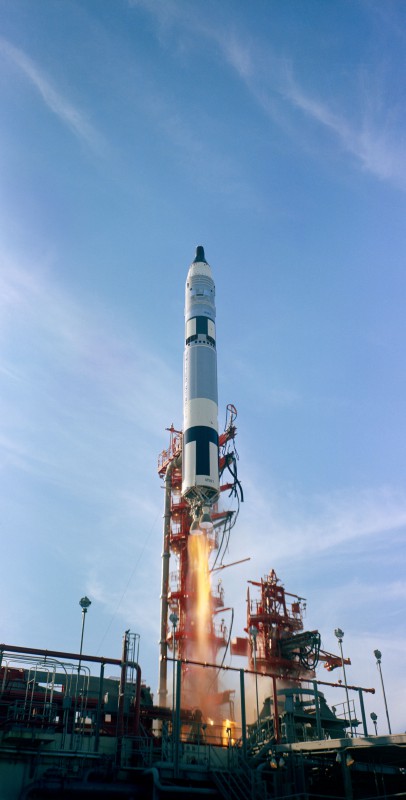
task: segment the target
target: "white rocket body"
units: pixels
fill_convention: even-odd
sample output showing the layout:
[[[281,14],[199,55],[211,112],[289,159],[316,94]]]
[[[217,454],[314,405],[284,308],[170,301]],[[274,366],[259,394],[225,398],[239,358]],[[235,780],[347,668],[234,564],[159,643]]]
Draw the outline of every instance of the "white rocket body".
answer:
[[[183,445],[183,465],[182,496],[197,510],[211,505],[218,499],[219,493],[218,403],[217,382],[217,367],[215,317],[215,287],[210,267],[206,261],[203,247],[199,246],[196,250],[196,256],[188,271],[186,284],[185,307],[184,394]]]

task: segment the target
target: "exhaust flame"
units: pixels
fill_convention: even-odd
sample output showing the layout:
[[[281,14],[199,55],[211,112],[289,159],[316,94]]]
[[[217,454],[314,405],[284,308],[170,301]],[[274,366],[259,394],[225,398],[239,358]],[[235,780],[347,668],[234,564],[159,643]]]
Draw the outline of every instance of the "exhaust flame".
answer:
[[[216,651],[212,618],[213,611],[209,565],[210,546],[206,531],[199,531],[199,535],[192,535],[188,536],[187,601],[187,617],[188,623],[186,649],[187,657],[194,661],[203,662],[212,662],[215,658]],[[190,708],[200,708],[204,718],[213,717],[215,712],[212,699],[217,690],[217,680],[211,669],[206,671],[203,667],[190,665],[185,675],[184,690],[184,700]]]
[[[189,595],[194,626],[195,645],[193,648],[195,660],[207,660],[209,648],[211,625],[211,590],[208,560],[209,560],[209,549],[206,535],[201,530],[199,535],[189,536],[188,543],[189,571],[190,583]]]
[[[231,746],[235,744],[235,734],[236,724],[234,720],[224,719],[222,725],[222,744],[225,746]]]
[[[194,727],[189,736],[206,736],[210,742],[231,746],[235,739],[235,723],[230,719],[223,720],[231,715],[222,711],[223,704],[228,702],[231,712],[231,700],[228,692],[219,692],[217,671],[211,668],[206,669],[204,664],[213,664],[216,660],[217,652],[221,638],[213,623],[214,603],[212,592],[209,559],[213,547],[212,530],[197,530],[197,524],[187,541],[187,579],[186,583],[187,623],[185,634],[185,657],[199,664],[188,664],[184,672],[184,679],[182,689],[182,697],[186,707],[193,710]]]

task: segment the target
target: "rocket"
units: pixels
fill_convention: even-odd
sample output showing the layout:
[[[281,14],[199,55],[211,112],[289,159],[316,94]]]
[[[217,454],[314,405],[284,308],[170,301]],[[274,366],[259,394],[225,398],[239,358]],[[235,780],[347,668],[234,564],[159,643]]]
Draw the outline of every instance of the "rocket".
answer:
[[[191,527],[191,532],[211,527],[210,508],[217,500],[219,496],[218,396],[217,387],[217,366],[215,316],[215,287],[210,266],[206,261],[203,247],[199,245],[196,249],[196,256],[189,268],[185,288],[185,337],[184,370],[183,437],[182,466],[182,496],[190,505],[194,521]]]

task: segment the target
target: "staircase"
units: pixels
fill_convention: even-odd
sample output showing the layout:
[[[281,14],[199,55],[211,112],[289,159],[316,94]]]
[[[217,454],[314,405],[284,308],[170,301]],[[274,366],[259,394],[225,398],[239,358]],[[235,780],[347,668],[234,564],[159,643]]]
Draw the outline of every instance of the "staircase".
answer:
[[[262,781],[261,776],[249,768],[247,764],[241,762],[239,766],[234,771],[215,769],[211,770],[211,775],[217,788],[224,800],[266,800],[267,796],[265,783]]]

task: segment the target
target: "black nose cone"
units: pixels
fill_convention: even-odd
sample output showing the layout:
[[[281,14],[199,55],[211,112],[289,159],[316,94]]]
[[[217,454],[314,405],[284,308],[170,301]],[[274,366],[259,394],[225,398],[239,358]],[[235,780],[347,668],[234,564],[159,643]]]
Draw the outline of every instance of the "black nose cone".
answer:
[[[194,260],[193,263],[203,262],[206,263],[205,255],[203,246],[197,246],[196,249],[196,255]]]

